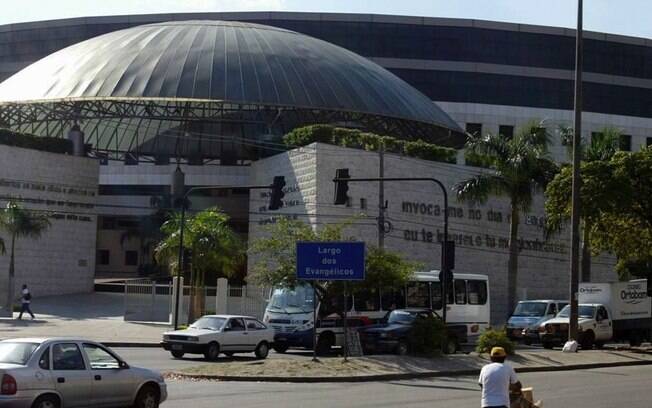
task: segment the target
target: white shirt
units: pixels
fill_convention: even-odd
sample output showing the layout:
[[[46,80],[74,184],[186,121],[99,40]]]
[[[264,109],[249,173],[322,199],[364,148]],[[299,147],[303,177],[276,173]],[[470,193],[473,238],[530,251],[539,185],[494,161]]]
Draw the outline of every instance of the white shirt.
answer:
[[[29,294],[29,290],[26,288],[22,290],[22,295],[21,302],[25,304],[30,304],[31,302],[31,301],[26,299],[25,296],[25,295]]]
[[[480,374],[478,382],[482,385],[482,396],[481,407],[489,407],[510,406],[509,395],[509,385],[514,384],[518,381],[514,370],[510,365],[502,363],[492,363],[483,367]]]

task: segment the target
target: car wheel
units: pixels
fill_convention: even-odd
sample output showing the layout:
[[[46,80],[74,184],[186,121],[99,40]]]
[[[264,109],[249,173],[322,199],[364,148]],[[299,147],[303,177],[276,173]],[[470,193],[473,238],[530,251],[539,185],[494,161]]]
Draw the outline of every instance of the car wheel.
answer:
[[[219,346],[216,342],[213,342],[209,343],[205,352],[204,351],[204,356],[206,360],[213,361],[217,360],[220,350],[219,351]]]
[[[135,401],[134,408],[159,408],[159,403],[160,397],[158,389],[153,386],[149,385],[144,385],[138,393]]]
[[[46,395],[38,397],[31,407],[34,408],[60,408],[60,404],[59,400],[56,396],[52,395]]]
[[[263,341],[257,347],[255,351],[255,354],[258,359],[266,359],[269,353],[269,348],[268,343]]]
[[[581,338],[580,344],[581,344],[582,349],[587,350],[591,350],[593,347],[594,342],[595,338],[593,331],[587,331]]]
[[[185,353],[182,351],[171,351],[171,355],[175,358],[179,359],[183,357]]]
[[[546,349],[553,349],[554,346],[552,342],[547,341],[543,341],[542,344],[542,346]]]
[[[409,350],[408,349],[408,344],[403,340],[401,340],[396,347],[396,354],[402,356],[407,355]]]
[[[274,351],[275,351],[278,353],[284,353],[288,350],[289,346],[287,344],[283,343],[274,343],[273,346]]]
[[[457,341],[454,337],[450,337],[445,339],[444,343],[443,352],[446,354],[455,354],[458,348]]]

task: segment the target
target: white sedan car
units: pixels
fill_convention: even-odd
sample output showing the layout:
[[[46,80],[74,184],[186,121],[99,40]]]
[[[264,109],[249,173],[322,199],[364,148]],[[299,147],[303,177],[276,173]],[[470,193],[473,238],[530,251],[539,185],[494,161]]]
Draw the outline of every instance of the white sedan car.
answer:
[[[80,339],[58,338],[26,338],[0,341],[0,407],[32,408],[105,407],[116,407],[133,406],[139,408],[155,408],[167,398],[167,389],[163,378],[159,373],[146,369],[132,367],[105,346],[94,342]]]
[[[163,333],[162,347],[170,352],[174,358],[182,358],[186,353],[193,354],[203,354],[207,360],[216,360],[221,352],[229,357],[236,353],[243,353],[254,352],[257,358],[265,359],[273,342],[274,336],[274,331],[255,318],[248,316],[222,315],[208,315],[200,318],[186,329]]]

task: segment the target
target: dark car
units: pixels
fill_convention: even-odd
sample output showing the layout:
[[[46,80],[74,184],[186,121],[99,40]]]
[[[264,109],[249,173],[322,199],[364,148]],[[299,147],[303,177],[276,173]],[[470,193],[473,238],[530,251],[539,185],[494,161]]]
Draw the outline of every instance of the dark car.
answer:
[[[409,352],[409,336],[412,331],[415,321],[420,318],[426,319],[430,317],[439,318],[438,314],[426,309],[398,309],[388,313],[383,323],[359,329],[359,333],[362,346],[365,353],[395,353],[403,356]],[[447,353],[454,353],[458,350],[461,343],[466,342],[466,327],[462,326],[446,325],[447,332],[446,341],[443,347],[443,351]]]

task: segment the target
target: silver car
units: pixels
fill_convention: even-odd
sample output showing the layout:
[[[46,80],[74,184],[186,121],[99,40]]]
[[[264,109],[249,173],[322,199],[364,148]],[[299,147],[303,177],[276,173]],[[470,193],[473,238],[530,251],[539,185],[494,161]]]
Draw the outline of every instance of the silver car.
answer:
[[[134,406],[138,408],[155,408],[167,398],[167,389],[163,377],[158,373],[147,369],[131,367],[111,350],[98,343],[81,339],[59,338],[24,338],[0,341],[0,407],[34,408],[105,407]]]

